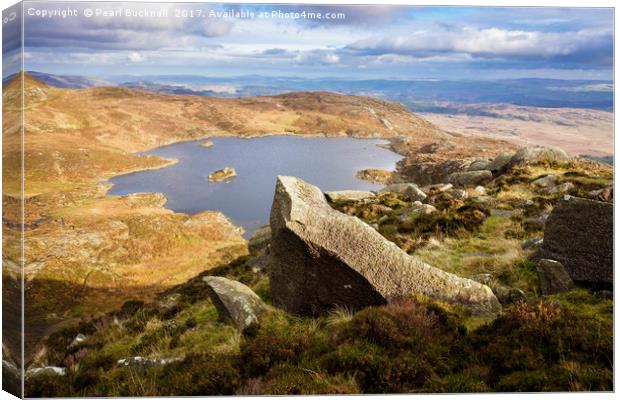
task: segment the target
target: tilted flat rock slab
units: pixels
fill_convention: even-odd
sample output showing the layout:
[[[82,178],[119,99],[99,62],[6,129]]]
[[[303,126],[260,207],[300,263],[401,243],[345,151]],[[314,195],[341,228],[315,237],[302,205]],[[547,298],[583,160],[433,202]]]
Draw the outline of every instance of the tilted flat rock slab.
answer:
[[[495,314],[501,311],[501,306],[490,288],[472,280],[462,278],[430,266],[407,254],[358,218],[348,216],[333,209],[328,205],[320,189],[293,177],[280,176],[277,180],[270,221],[272,232],[272,243],[269,276],[272,296],[274,304],[292,313],[300,315],[320,315],[337,306],[343,306],[353,310],[373,305],[379,305],[414,294],[424,294],[432,298],[460,304],[479,314]]]
[[[258,324],[261,316],[267,311],[267,307],[260,298],[249,287],[239,282],[222,277],[208,276],[202,279],[207,283],[209,296],[216,307],[221,320],[234,323],[238,329],[242,331],[254,324]]]
[[[551,259],[560,262],[574,281],[608,284],[613,284],[613,204],[569,196],[565,196],[556,206],[551,213],[545,224],[544,240],[539,250],[533,255],[533,259]]]

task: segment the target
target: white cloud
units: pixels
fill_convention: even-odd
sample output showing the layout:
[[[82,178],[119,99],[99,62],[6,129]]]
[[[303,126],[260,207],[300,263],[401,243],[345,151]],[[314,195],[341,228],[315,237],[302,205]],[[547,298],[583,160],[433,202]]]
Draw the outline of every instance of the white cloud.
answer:
[[[407,55],[417,57],[429,57],[447,53],[466,54],[483,58],[495,58],[510,57],[533,58],[538,57],[549,58],[599,50],[601,46],[611,45],[612,32],[607,29],[588,29],[570,33],[562,32],[550,32],[515,30],[496,28],[477,28],[473,27],[447,28],[443,26],[437,26],[431,29],[418,30],[406,35],[387,37],[377,37],[360,40],[349,45],[346,49],[368,54],[386,54]]]
[[[142,62],[146,60],[146,56],[138,52],[133,52],[128,55],[129,62],[130,61],[136,63]]]

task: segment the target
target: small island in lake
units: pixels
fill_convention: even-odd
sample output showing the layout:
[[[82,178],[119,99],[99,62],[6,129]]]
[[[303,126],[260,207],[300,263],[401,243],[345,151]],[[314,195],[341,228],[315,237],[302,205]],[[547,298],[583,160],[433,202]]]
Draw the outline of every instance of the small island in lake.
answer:
[[[210,174],[208,178],[209,182],[226,182],[237,176],[236,171],[234,168],[227,167],[222,169],[221,169],[214,172]]]

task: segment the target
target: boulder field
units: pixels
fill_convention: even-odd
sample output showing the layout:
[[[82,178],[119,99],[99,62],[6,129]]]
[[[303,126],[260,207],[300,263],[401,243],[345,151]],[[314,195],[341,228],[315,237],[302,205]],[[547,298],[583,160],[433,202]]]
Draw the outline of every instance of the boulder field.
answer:
[[[374,305],[380,305],[417,294],[422,294],[434,299],[459,304],[477,314],[491,316],[501,312],[501,305],[489,287],[469,279],[462,278],[431,266],[406,253],[358,218],[348,216],[330,207],[320,189],[294,177],[279,176],[277,180],[270,220],[272,235],[269,275],[272,298],[275,305],[297,315],[321,315],[336,307],[342,307],[352,310]]]

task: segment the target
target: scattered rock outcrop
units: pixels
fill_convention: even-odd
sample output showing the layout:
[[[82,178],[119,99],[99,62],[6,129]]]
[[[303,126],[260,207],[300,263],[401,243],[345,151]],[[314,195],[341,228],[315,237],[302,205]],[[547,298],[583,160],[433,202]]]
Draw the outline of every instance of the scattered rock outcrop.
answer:
[[[556,260],[563,264],[571,278],[575,281],[612,285],[613,281],[613,204],[569,196],[565,196],[556,206],[551,213],[545,224],[544,240],[541,247],[533,257],[537,259],[549,259]]]
[[[241,331],[253,325],[258,324],[261,316],[267,311],[267,307],[261,299],[248,287],[239,282],[222,277],[210,276],[202,278],[207,284],[209,296],[216,307],[221,320],[232,322]]]
[[[491,171],[487,170],[478,170],[474,171],[457,172],[452,174],[447,177],[446,182],[451,183],[455,185],[462,186],[473,186],[484,185],[491,181],[493,177]]]
[[[214,172],[210,174],[208,178],[209,182],[224,182],[229,181],[233,178],[237,176],[235,168],[227,167],[222,169],[221,169]]]
[[[540,283],[540,287],[541,293],[546,295],[564,292],[571,290],[575,285],[562,264],[557,261],[549,259],[540,259],[537,266],[537,271]]]
[[[341,191],[331,191],[325,192],[326,197],[332,202],[343,201],[359,201],[368,199],[377,196],[372,192],[368,191],[346,190]]]
[[[303,315],[320,315],[337,306],[343,306],[353,310],[368,306],[382,304],[417,293],[445,301],[460,304],[478,314],[494,315],[501,311],[501,306],[491,289],[477,282],[459,277],[428,265],[414,257],[410,256],[358,218],[348,216],[335,210],[328,205],[320,189],[293,177],[280,176],[277,180],[270,221],[272,230],[271,261],[269,271],[270,286],[274,304],[294,314]]]

